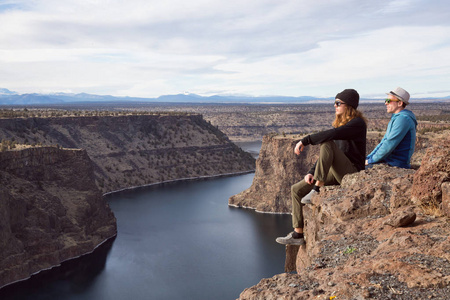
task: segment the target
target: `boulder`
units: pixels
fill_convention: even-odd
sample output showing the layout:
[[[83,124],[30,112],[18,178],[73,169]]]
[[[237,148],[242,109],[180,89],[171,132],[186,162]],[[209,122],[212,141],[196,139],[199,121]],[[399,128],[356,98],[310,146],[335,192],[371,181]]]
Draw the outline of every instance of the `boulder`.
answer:
[[[422,160],[421,166],[414,176],[414,182],[411,193],[413,202],[418,205],[429,206],[439,206],[442,201],[442,189],[441,187],[444,182],[450,181],[450,140],[447,139],[442,140],[440,145],[428,148]]]
[[[385,225],[389,225],[393,227],[405,227],[411,225],[416,219],[416,213],[414,212],[412,207],[406,207],[408,208],[403,208],[396,211],[392,213],[389,217],[384,223]]]

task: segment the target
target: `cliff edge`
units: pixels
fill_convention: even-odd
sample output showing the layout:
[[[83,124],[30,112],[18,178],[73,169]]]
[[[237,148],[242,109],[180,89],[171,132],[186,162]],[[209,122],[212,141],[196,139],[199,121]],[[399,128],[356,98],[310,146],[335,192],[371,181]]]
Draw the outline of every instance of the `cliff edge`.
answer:
[[[238,299],[447,299],[450,292],[450,226],[449,222],[450,184],[450,137],[447,133],[439,139],[439,143],[435,144],[424,151],[420,168],[416,171],[377,165],[373,168],[345,176],[341,185],[325,187],[320,194],[312,199],[312,204],[304,207],[306,245],[298,247],[296,258],[296,274],[286,273],[262,280],[258,284],[243,291]]]
[[[21,280],[29,278],[32,274],[58,265],[62,262],[91,252],[99,245],[117,234],[116,220],[106,201],[102,197],[100,190],[96,186],[92,163],[85,150],[64,150],[53,147],[40,147],[21,150],[0,152],[0,287]]]

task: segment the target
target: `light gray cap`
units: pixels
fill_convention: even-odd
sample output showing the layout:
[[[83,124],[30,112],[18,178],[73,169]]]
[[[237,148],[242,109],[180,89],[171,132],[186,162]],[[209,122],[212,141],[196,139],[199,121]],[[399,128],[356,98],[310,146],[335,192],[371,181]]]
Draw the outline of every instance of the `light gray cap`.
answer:
[[[392,91],[388,92],[390,93],[385,93],[388,95],[392,95],[396,97],[400,100],[407,104],[409,104],[410,95],[407,91],[400,87],[398,87]]]

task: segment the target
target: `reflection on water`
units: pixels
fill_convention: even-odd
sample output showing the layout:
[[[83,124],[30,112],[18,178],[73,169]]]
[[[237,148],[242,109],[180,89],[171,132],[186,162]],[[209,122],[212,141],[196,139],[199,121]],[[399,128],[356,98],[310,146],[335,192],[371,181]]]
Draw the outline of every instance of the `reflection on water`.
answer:
[[[106,263],[106,259],[115,239],[115,237],[108,240],[98,247],[90,254],[64,262],[58,267],[52,269],[43,271],[33,276],[29,279],[6,287],[0,290],[0,299],[58,299],[61,294],[80,293],[88,289],[98,275],[104,270]],[[52,286],[58,285],[58,289],[52,292]],[[50,286],[50,289],[45,288]]]

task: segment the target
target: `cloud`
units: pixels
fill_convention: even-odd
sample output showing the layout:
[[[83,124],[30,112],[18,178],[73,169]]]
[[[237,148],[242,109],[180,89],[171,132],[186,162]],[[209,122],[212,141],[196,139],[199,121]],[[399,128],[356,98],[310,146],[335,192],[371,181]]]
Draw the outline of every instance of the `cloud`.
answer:
[[[106,93],[115,95],[150,96],[188,91],[204,94],[214,91],[259,95],[273,94],[298,96],[303,95],[330,96],[342,88],[355,87],[368,94],[384,90],[394,82],[422,91],[446,91],[450,72],[446,55],[450,49],[450,3],[446,1],[403,0],[358,1],[354,0],[307,1],[252,0],[244,1],[194,0],[190,1],[172,0],[161,1],[149,0],[36,0],[32,1],[3,1],[0,7],[0,22],[7,25],[0,32],[0,86],[25,92],[44,90]]]

